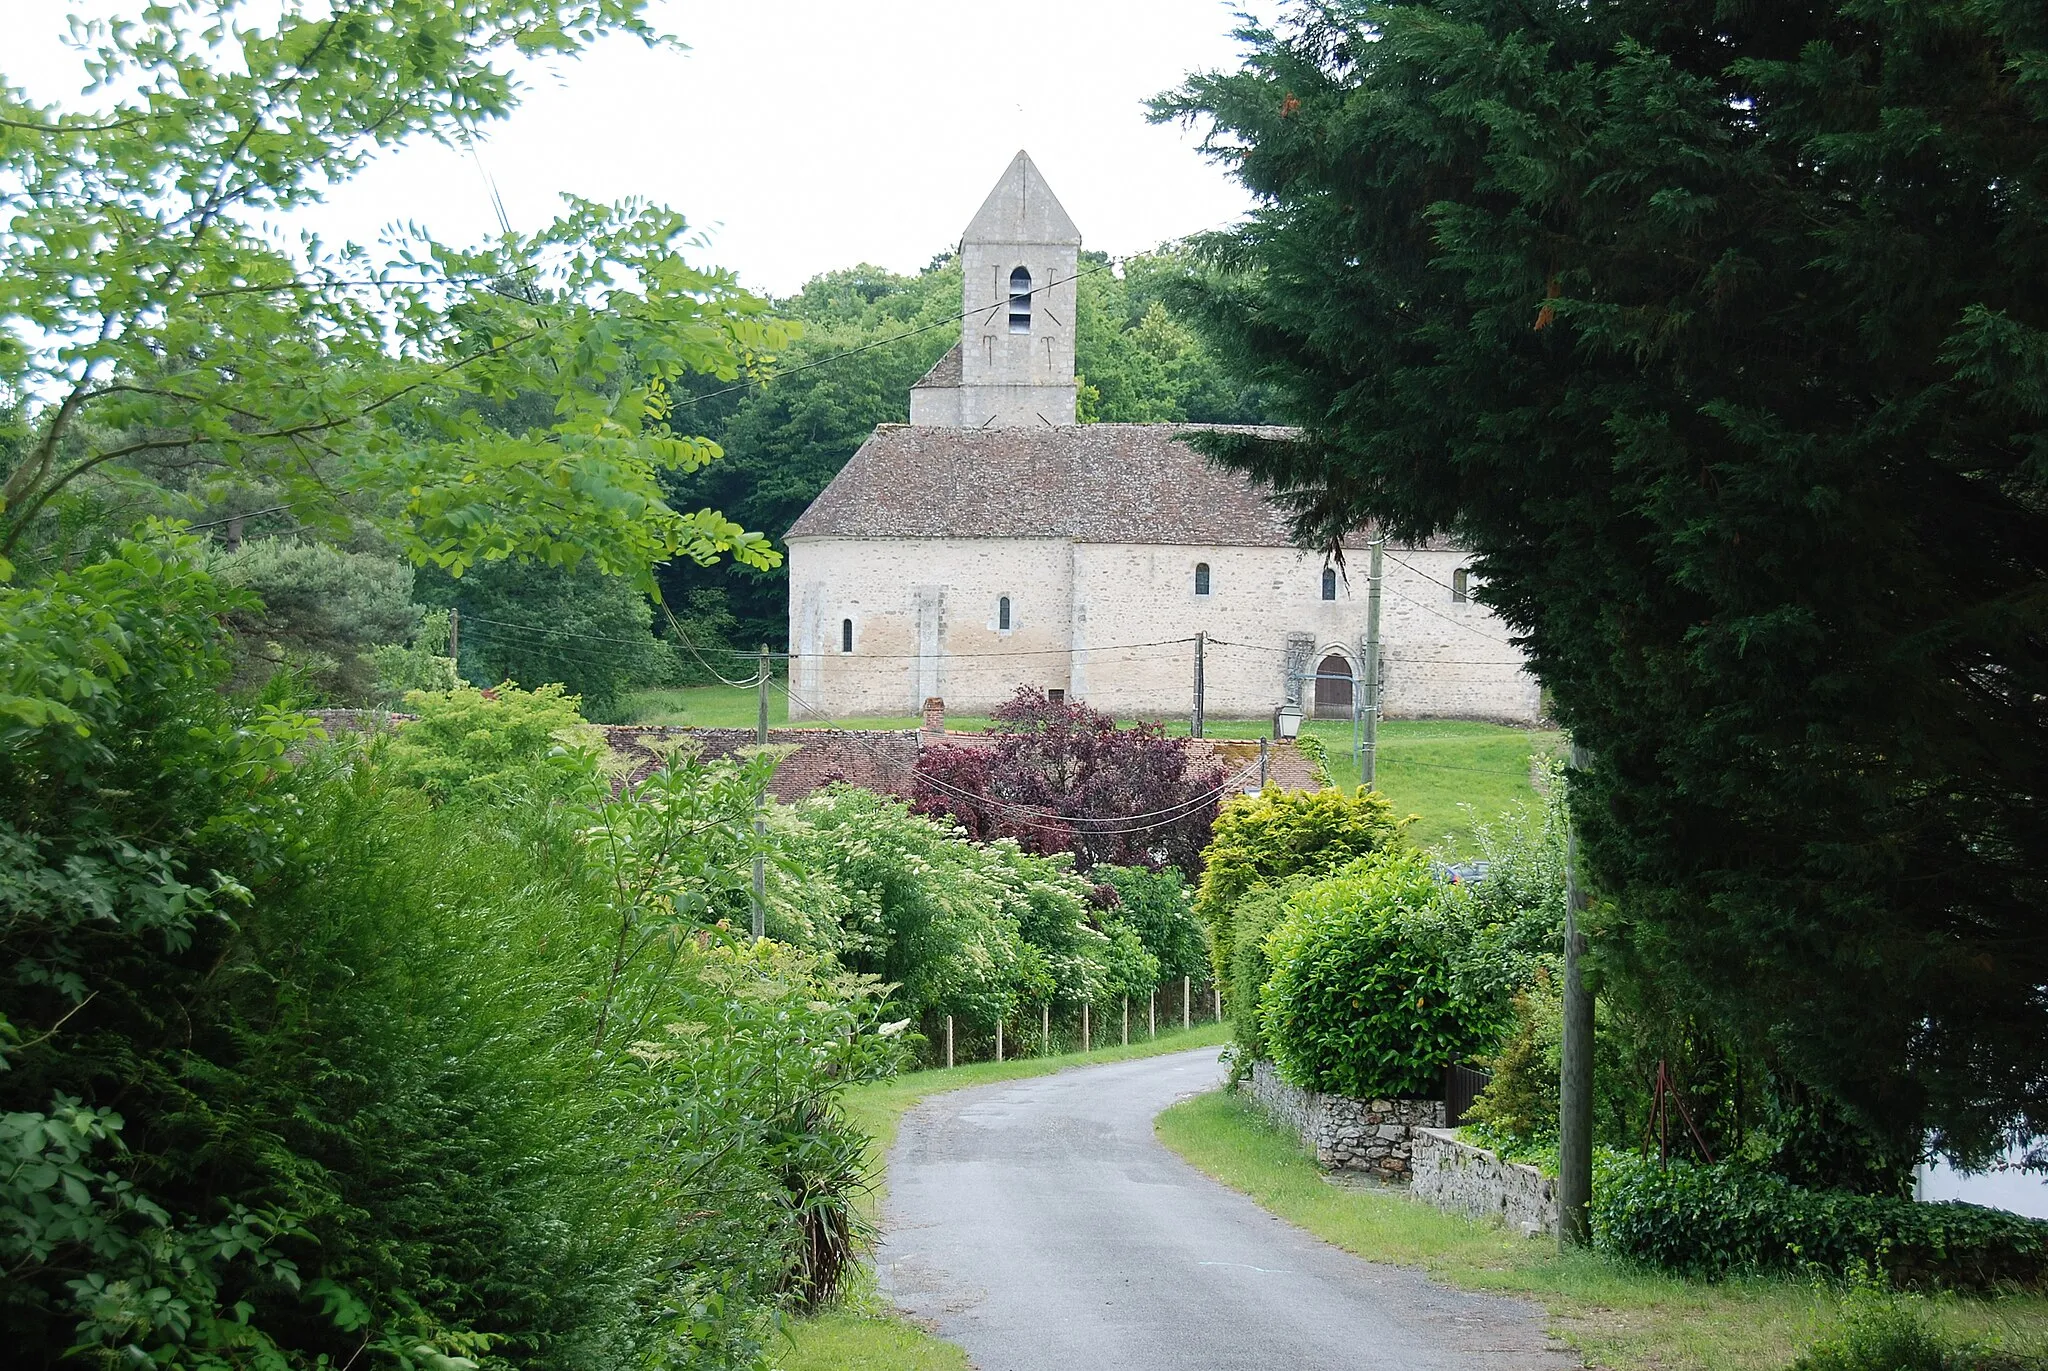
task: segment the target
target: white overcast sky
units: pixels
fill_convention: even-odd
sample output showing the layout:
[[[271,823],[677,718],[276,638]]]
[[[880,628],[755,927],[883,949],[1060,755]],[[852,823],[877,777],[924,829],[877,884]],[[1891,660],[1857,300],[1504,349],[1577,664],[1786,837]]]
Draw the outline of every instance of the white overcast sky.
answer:
[[[492,127],[479,154],[516,228],[531,229],[553,217],[561,191],[607,201],[635,194],[679,210],[713,239],[702,260],[734,268],[753,288],[787,294],[815,273],[864,261],[910,272],[951,245],[1017,148],[1028,149],[1093,248],[1122,254],[1232,221],[1248,206],[1244,192],[1195,152],[1195,133],[1146,123],[1142,103],[1195,69],[1235,65],[1233,0],[654,0],[653,16],[691,46],[686,54],[611,39],[580,60],[522,66],[526,96],[512,120]],[[385,224],[411,220],[447,240],[470,243],[496,228],[483,176],[469,157],[423,143],[384,159],[305,216],[329,240],[372,241]],[[67,13],[134,10],[119,0],[0,0],[0,78],[39,99],[75,107],[84,78],[77,56],[61,43]]]

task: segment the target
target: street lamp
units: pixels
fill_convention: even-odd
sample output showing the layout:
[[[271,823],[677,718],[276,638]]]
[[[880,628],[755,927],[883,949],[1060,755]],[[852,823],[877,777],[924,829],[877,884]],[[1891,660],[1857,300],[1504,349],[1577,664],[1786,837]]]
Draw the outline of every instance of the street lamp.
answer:
[[[1304,714],[1302,706],[1289,702],[1278,709],[1275,716],[1275,736],[1283,740],[1293,740],[1298,737]]]

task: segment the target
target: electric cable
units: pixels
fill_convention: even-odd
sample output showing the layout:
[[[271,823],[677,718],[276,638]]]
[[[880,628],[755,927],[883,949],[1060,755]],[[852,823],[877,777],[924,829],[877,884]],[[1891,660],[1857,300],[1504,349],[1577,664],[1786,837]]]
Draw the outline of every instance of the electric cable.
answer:
[[[900,771],[907,777],[985,809],[1040,825],[1135,824],[1127,828],[1082,830],[1106,836],[1152,831],[1183,819],[1215,800],[1257,769],[1251,762],[1213,788],[1160,811],[1133,815],[1097,816],[1065,816],[978,795],[931,776],[918,774],[914,762],[906,766],[900,759],[885,756],[853,732],[834,727],[826,731],[845,734],[877,760]],[[827,715],[798,696],[788,685],[778,683],[789,702],[806,714],[830,724]],[[1159,819],[1153,824],[1139,824],[1143,819]]]

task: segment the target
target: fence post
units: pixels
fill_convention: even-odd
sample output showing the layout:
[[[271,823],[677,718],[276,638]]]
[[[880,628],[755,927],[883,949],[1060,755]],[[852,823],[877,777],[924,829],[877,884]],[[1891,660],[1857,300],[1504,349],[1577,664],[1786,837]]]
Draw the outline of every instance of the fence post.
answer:
[[[955,1063],[954,1038],[954,1017],[950,1014],[945,1017],[946,1068],[952,1068]]]
[[[1148,1001],[1148,1039],[1156,1039],[1157,988],[1156,984],[1151,990]]]
[[[1122,1000],[1122,1014],[1121,1045],[1125,1047],[1129,1046],[1129,998],[1126,994]]]
[[[1187,1031],[1191,1027],[1190,1018],[1191,977],[1184,975],[1182,988],[1183,1030]]]
[[[1041,1006],[1042,1012],[1041,1036],[1042,1038],[1041,1055],[1050,1056],[1049,1001]]]
[[[1004,1059],[1003,1021],[999,1016],[995,1031],[995,1060],[1000,1064]]]
[[[1090,1051],[1090,1004],[1084,1000],[1082,1007],[1082,1026],[1081,1050],[1084,1055]]]

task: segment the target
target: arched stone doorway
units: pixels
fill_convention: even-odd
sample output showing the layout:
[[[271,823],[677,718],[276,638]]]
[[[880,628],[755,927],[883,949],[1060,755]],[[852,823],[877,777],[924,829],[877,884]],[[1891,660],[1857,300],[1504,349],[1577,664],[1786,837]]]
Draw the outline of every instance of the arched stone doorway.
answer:
[[[1338,653],[1330,653],[1322,659],[1316,669],[1313,698],[1315,716],[1321,718],[1348,717],[1353,710],[1354,686],[1352,667],[1347,658]]]

